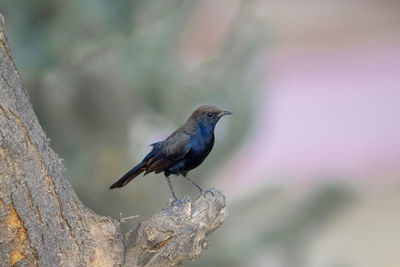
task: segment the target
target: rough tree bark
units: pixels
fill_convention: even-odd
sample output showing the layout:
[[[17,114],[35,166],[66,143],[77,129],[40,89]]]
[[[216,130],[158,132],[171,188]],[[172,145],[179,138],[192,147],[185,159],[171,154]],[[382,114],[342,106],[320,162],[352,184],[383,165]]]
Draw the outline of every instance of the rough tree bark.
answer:
[[[0,266],[180,266],[182,260],[195,259],[206,246],[206,236],[222,224],[226,216],[225,199],[221,192],[217,190],[203,195],[193,203],[189,201],[174,206],[170,206],[140,223],[137,228],[126,234],[119,232],[119,221],[96,214],[81,203],[65,176],[65,170],[60,159],[50,147],[50,142],[39,124],[15,66],[4,28],[4,18],[0,13]]]

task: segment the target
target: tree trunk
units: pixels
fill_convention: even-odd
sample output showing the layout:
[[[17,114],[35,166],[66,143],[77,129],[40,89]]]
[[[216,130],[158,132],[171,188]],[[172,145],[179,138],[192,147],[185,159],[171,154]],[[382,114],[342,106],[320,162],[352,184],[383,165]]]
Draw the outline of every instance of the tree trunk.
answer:
[[[203,195],[193,203],[189,201],[170,206],[140,223],[138,227],[125,235],[119,231],[119,221],[96,214],[82,204],[66,179],[62,162],[50,147],[50,142],[39,124],[15,66],[4,28],[4,18],[0,13],[0,266],[179,266],[182,260],[195,259],[206,246],[206,236],[222,224],[226,216],[225,199],[220,191],[215,190]]]

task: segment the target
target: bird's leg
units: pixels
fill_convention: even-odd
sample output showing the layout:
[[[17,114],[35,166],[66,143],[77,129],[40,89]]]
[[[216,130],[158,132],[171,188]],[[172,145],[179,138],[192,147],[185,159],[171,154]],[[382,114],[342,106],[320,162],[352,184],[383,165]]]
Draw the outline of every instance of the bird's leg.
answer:
[[[189,177],[185,176],[184,177],[188,180],[202,193],[205,191],[191,179]]]
[[[169,186],[174,199],[174,201],[178,200],[178,199],[174,191],[169,177],[167,176],[165,176]]]

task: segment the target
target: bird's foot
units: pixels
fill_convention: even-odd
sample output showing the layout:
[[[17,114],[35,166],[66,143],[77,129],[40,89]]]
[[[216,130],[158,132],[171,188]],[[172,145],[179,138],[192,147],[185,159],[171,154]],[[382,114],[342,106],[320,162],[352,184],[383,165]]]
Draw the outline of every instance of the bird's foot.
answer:
[[[181,199],[176,198],[170,202],[170,205],[173,206],[177,206],[182,204],[186,204],[186,203],[190,202],[190,198],[189,200],[186,196]]]
[[[206,195],[208,193],[212,195],[213,196],[215,196],[214,191],[216,190],[213,188],[209,188],[211,189],[203,190],[201,191],[201,195]]]

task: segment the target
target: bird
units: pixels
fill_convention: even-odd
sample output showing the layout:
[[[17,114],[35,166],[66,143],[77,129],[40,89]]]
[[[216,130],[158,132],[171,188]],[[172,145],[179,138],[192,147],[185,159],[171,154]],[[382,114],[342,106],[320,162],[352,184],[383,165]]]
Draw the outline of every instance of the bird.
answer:
[[[143,160],[124,175],[116,182],[110,186],[110,189],[120,188],[126,185],[133,179],[144,171],[144,175],[153,172],[157,174],[163,172],[175,201],[179,200],[178,199],[173,189],[170,178],[171,174],[179,176],[180,175],[189,181],[202,193],[205,191],[188,176],[188,172],[199,166],[209,154],[213,147],[215,138],[214,133],[215,126],[222,116],[233,114],[226,110],[222,110],[215,106],[211,105],[202,105],[195,110],[184,124],[174,132],[168,136],[165,140],[151,144],[152,149],[143,159]]]

